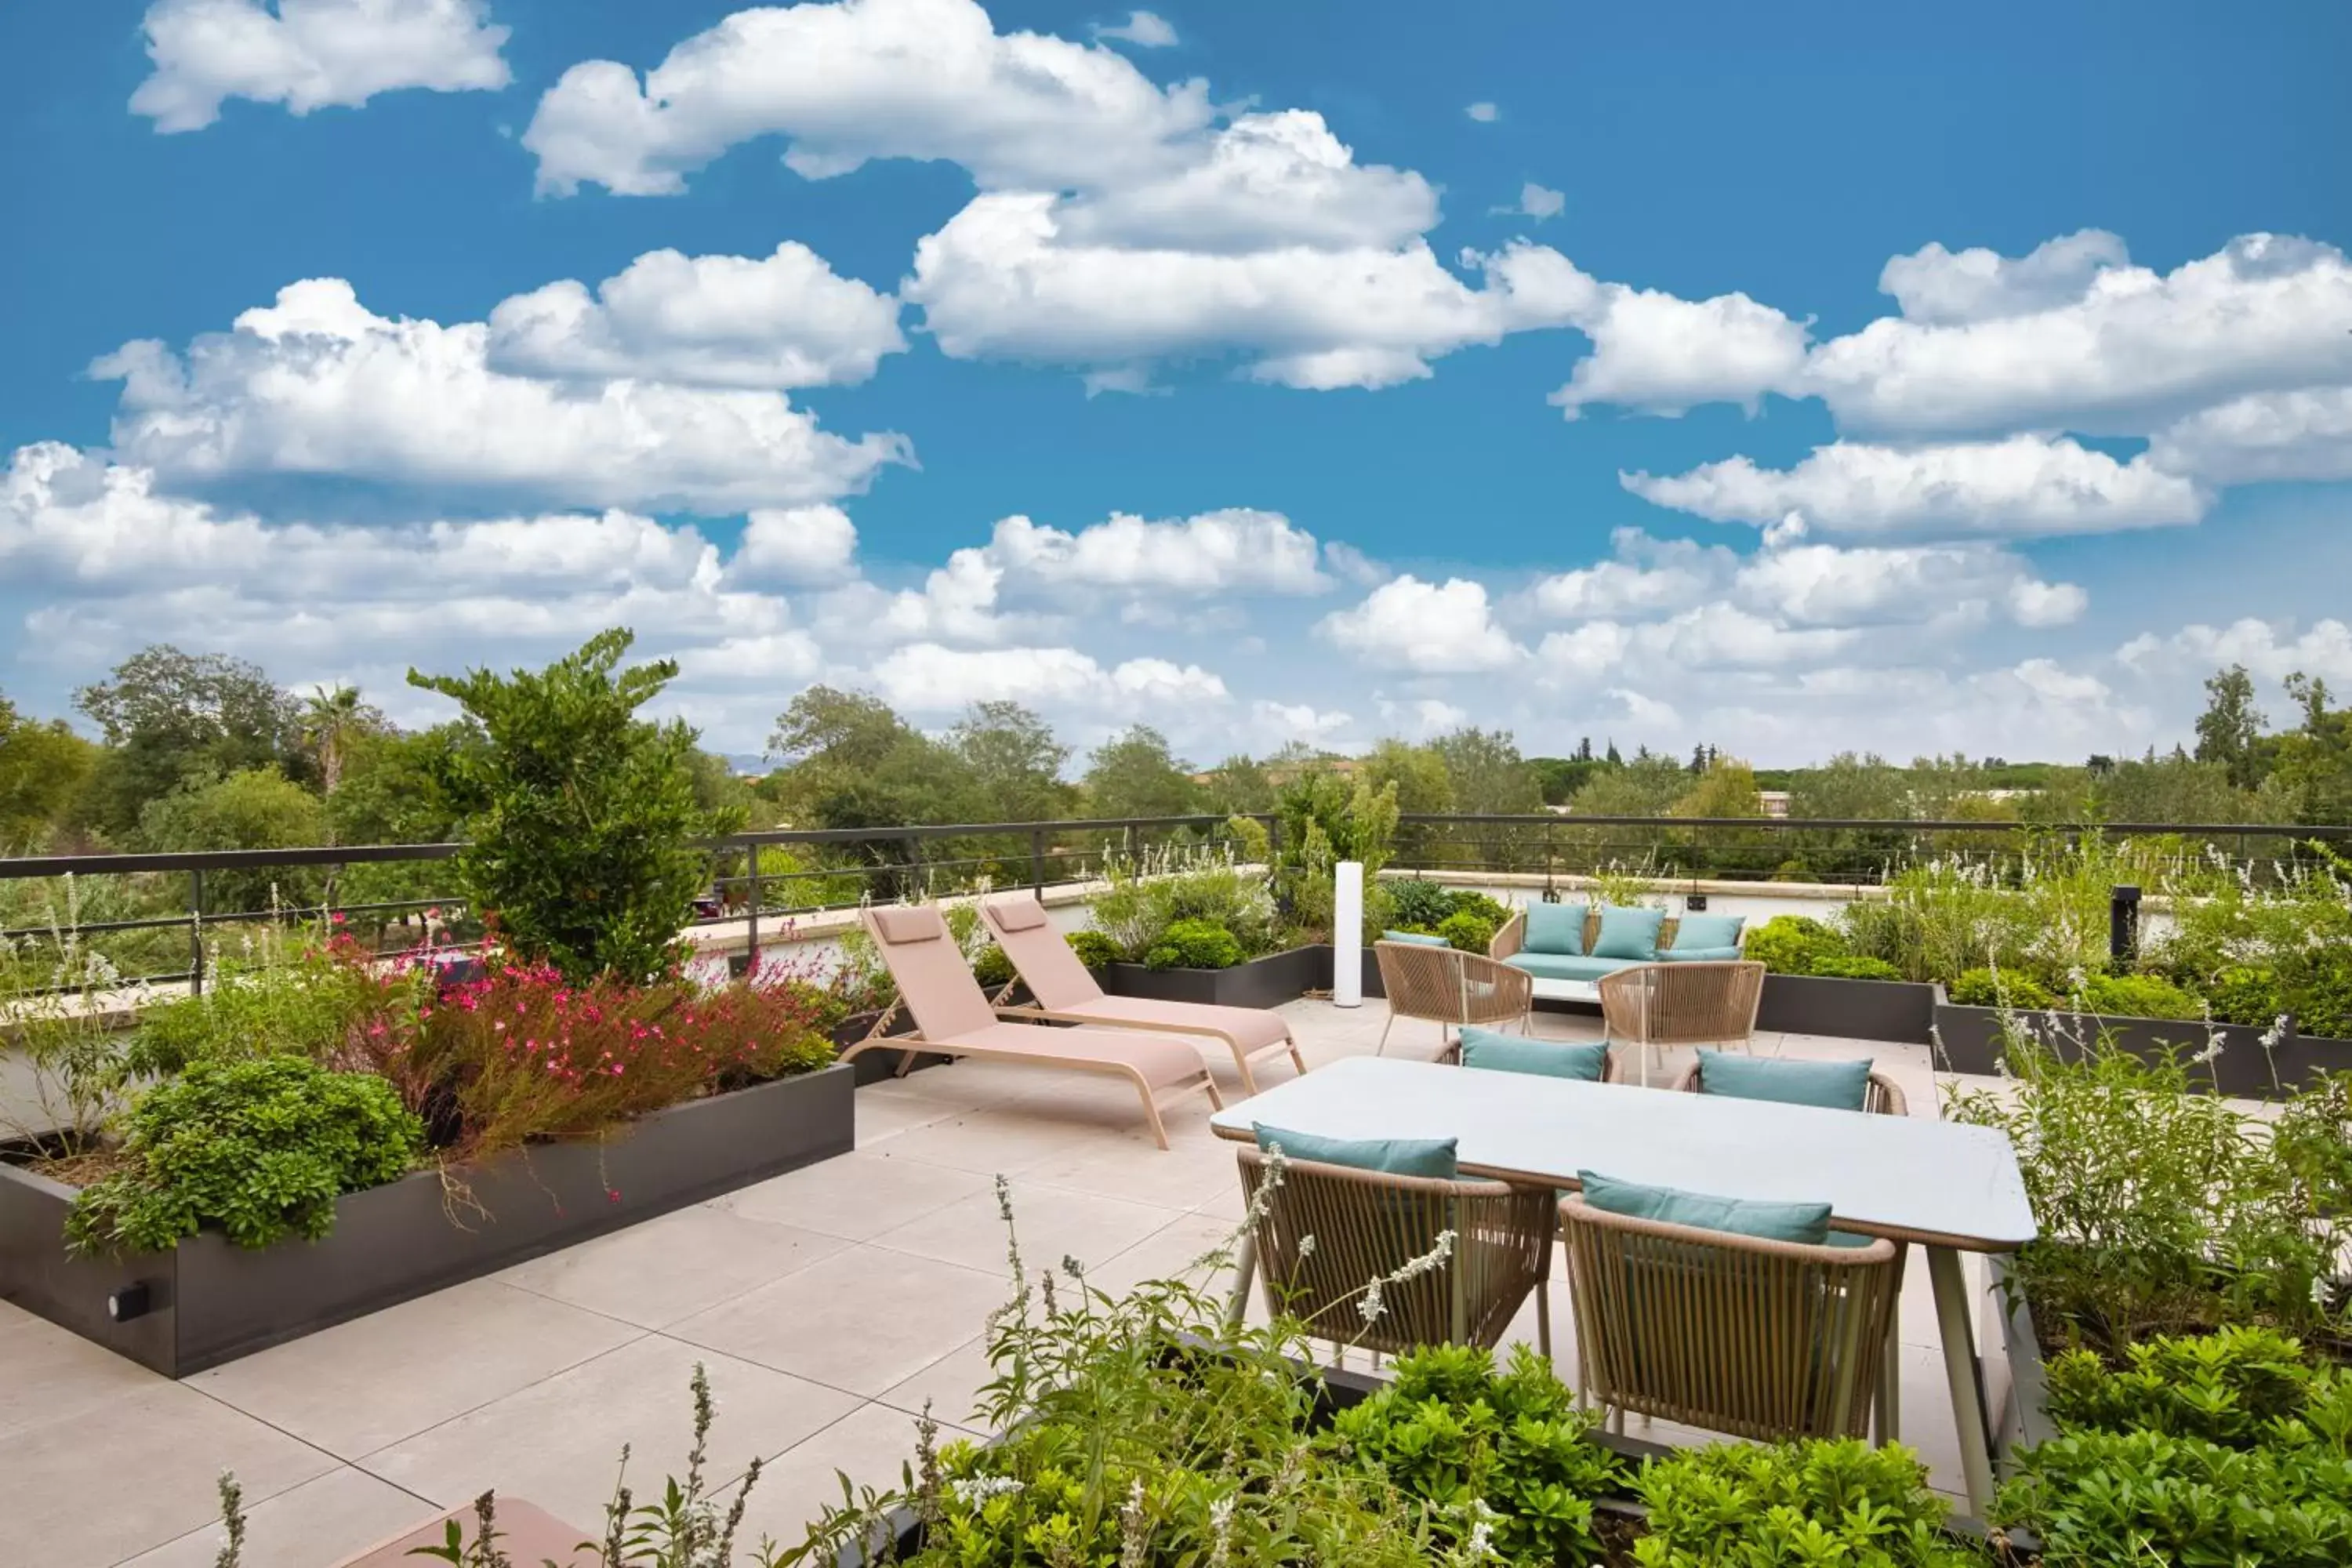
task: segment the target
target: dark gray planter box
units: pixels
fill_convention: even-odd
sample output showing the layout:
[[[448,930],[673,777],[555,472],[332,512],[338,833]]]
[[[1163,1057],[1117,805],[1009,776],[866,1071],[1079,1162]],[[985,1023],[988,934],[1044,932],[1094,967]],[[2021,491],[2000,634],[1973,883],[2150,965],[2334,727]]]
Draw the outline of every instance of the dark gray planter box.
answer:
[[[0,1298],[168,1376],[179,1377],[849,1150],[855,1146],[854,1075],[844,1063],[816,1072],[671,1107],[630,1124],[604,1142],[541,1145],[492,1158],[463,1173],[467,1201],[454,1205],[439,1173],[426,1172],[338,1199],[333,1230],[322,1240],[242,1249],[213,1231],[184,1240],[172,1251],[115,1259],[71,1258],[64,1249],[63,1226],[76,1192],[13,1166],[0,1166]],[[109,1296],[143,1286],[147,1310],[126,1322],[110,1320]]]
[[[1996,1462],[2003,1477],[2014,1472],[2016,1448],[2047,1441],[2058,1435],[2047,1413],[2046,1371],[2031,1310],[2021,1290],[2013,1288],[2013,1259],[2002,1254],[1987,1257],[1987,1288],[1980,1311],[1979,1360]]]
[[[1319,943],[1271,954],[1222,970],[1175,969],[1153,971],[1136,963],[1114,963],[1096,973],[1106,993],[1159,1000],[1248,1007],[1272,1007],[1298,998],[1310,990],[1322,991],[1332,988],[1335,949]],[[1364,995],[1382,995],[1375,960],[1368,946],[1362,955]]]
[[[2196,1087],[2232,1097],[2261,1098],[2303,1088],[2323,1072],[2352,1069],[2352,1042],[2303,1037],[2289,1026],[2272,1047],[2262,1045],[2263,1029],[2241,1025],[2208,1025],[2200,1020],[2165,1020],[2070,1013],[2023,1012],[2018,1016],[2063,1059],[2074,1059],[2104,1037],[2142,1059],[2155,1063],[2170,1055],[2185,1058],[2203,1051],[2212,1030],[2223,1037],[2220,1055],[2190,1070]],[[1938,1065],[1957,1072],[1996,1075],[2004,1047],[2000,1009],[1939,1003],[1934,1011],[1940,1048]]]
[[[1767,973],[1756,1026],[1759,1030],[1925,1045],[1929,1044],[1938,990],[1929,984]]]

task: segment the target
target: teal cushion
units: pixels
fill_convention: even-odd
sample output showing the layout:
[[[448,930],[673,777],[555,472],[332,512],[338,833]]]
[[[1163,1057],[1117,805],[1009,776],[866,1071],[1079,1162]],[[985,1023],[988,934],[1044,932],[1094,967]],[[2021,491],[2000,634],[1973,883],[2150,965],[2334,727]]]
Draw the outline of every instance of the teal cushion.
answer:
[[[1602,907],[1600,931],[1592,948],[1592,956],[1642,962],[1652,962],[1656,955],[1658,935],[1665,916],[1662,910],[1630,907]]]
[[[1566,1042],[1535,1039],[1477,1027],[1465,1027],[1461,1030],[1462,1065],[1465,1068],[1597,1081],[1601,1080],[1608,1058],[1608,1042]]]
[[[1525,952],[1566,956],[1584,955],[1584,931],[1587,916],[1587,905],[1538,903],[1528,906]]]
[[[1625,1182],[1581,1170],[1578,1178],[1586,1202],[1595,1208],[1618,1215],[1762,1238],[1819,1246],[1827,1243],[1831,1205],[1826,1203],[1803,1203],[1728,1198]]]
[[[1662,962],[1727,962],[1738,960],[1741,950],[1733,946],[1685,948],[1678,939],[1673,947],[1660,952],[1657,956]]]
[[[1684,914],[1678,921],[1673,950],[1737,948],[1745,917],[1734,915]]]
[[[1871,1060],[1828,1062],[1763,1058],[1702,1048],[1697,1053],[1701,1091],[1709,1094],[1860,1111],[1864,1108]]]
[[[1265,1150],[1278,1143],[1288,1159],[1403,1175],[1453,1180],[1457,1176],[1456,1139],[1431,1140],[1345,1140],[1287,1131],[1254,1123],[1253,1128],[1259,1149]]]
[[[1437,947],[1447,947],[1451,945],[1449,939],[1431,933],[1414,932],[1390,930],[1383,931],[1381,940],[1387,942]]]
[[[1541,979],[1595,982],[1605,975],[1630,966],[1633,961],[1528,952],[1524,952],[1506,959],[1505,963]]]

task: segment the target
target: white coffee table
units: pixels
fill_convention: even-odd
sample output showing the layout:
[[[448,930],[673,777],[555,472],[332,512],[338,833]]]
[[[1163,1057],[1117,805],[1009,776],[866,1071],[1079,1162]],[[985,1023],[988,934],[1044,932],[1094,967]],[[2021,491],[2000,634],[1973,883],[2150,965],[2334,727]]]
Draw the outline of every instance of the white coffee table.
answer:
[[[1596,982],[1538,978],[1532,982],[1532,995],[1538,1000],[1562,1001],[1598,1005],[1601,998]]]

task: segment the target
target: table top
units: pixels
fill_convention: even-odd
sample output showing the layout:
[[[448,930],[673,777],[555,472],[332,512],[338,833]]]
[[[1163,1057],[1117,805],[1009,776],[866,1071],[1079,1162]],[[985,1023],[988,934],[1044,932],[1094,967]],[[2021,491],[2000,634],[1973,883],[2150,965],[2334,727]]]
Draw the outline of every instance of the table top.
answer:
[[[2002,1132],[1979,1126],[1376,1058],[1349,1058],[1287,1081],[1217,1112],[1211,1124],[1221,1137],[1248,1142],[1255,1123],[1339,1138],[1455,1138],[1463,1174],[1573,1189],[1580,1168],[1630,1181],[1725,1196],[1831,1204],[1837,1228],[1974,1251],[2012,1251],[2037,1234],[2013,1149]]]

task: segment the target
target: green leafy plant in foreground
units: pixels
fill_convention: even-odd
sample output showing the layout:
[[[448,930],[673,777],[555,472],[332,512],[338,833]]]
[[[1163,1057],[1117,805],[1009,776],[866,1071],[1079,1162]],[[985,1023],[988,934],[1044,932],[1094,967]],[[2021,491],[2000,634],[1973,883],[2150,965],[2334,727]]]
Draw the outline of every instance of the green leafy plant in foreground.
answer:
[[[2352,1370],[2314,1360],[2295,1339],[2258,1329],[2231,1329],[2208,1336],[2158,1338],[2132,1347],[2120,1369],[2080,1351],[2057,1357],[2050,1365],[2049,1411],[2062,1436],[2020,1452],[2018,1473],[1998,1495],[1995,1521],[2029,1529],[2042,1540],[2046,1568],[2138,1568],[2150,1563],[2255,1565],[2264,1568],[2336,1568],[2352,1559]]]
[[[1982,1568],[1983,1555],[1941,1533],[1947,1507],[1927,1486],[1927,1469],[1915,1454],[1899,1445],[1875,1449],[1854,1438],[1764,1446],[1727,1445],[1688,1450],[1643,1467],[1633,1489],[1649,1510],[1645,1533],[1633,1544],[1637,1568]]]
[[[333,1072],[299,1057],[277,1056],[236,1061],[202,1062],[143,1095],[130,1114],[122,1152],[130,1167],[84,1188],[66,1221],[67,1245],[77,1253],[163,1250],[212,1225],[241,1247],[259,1247],[289,1236],[321,1237],[331,1226],[338,1195],[396,1180],[425,1150],[425,1127],[403,1107],[391,1084],[372,1075]]]

